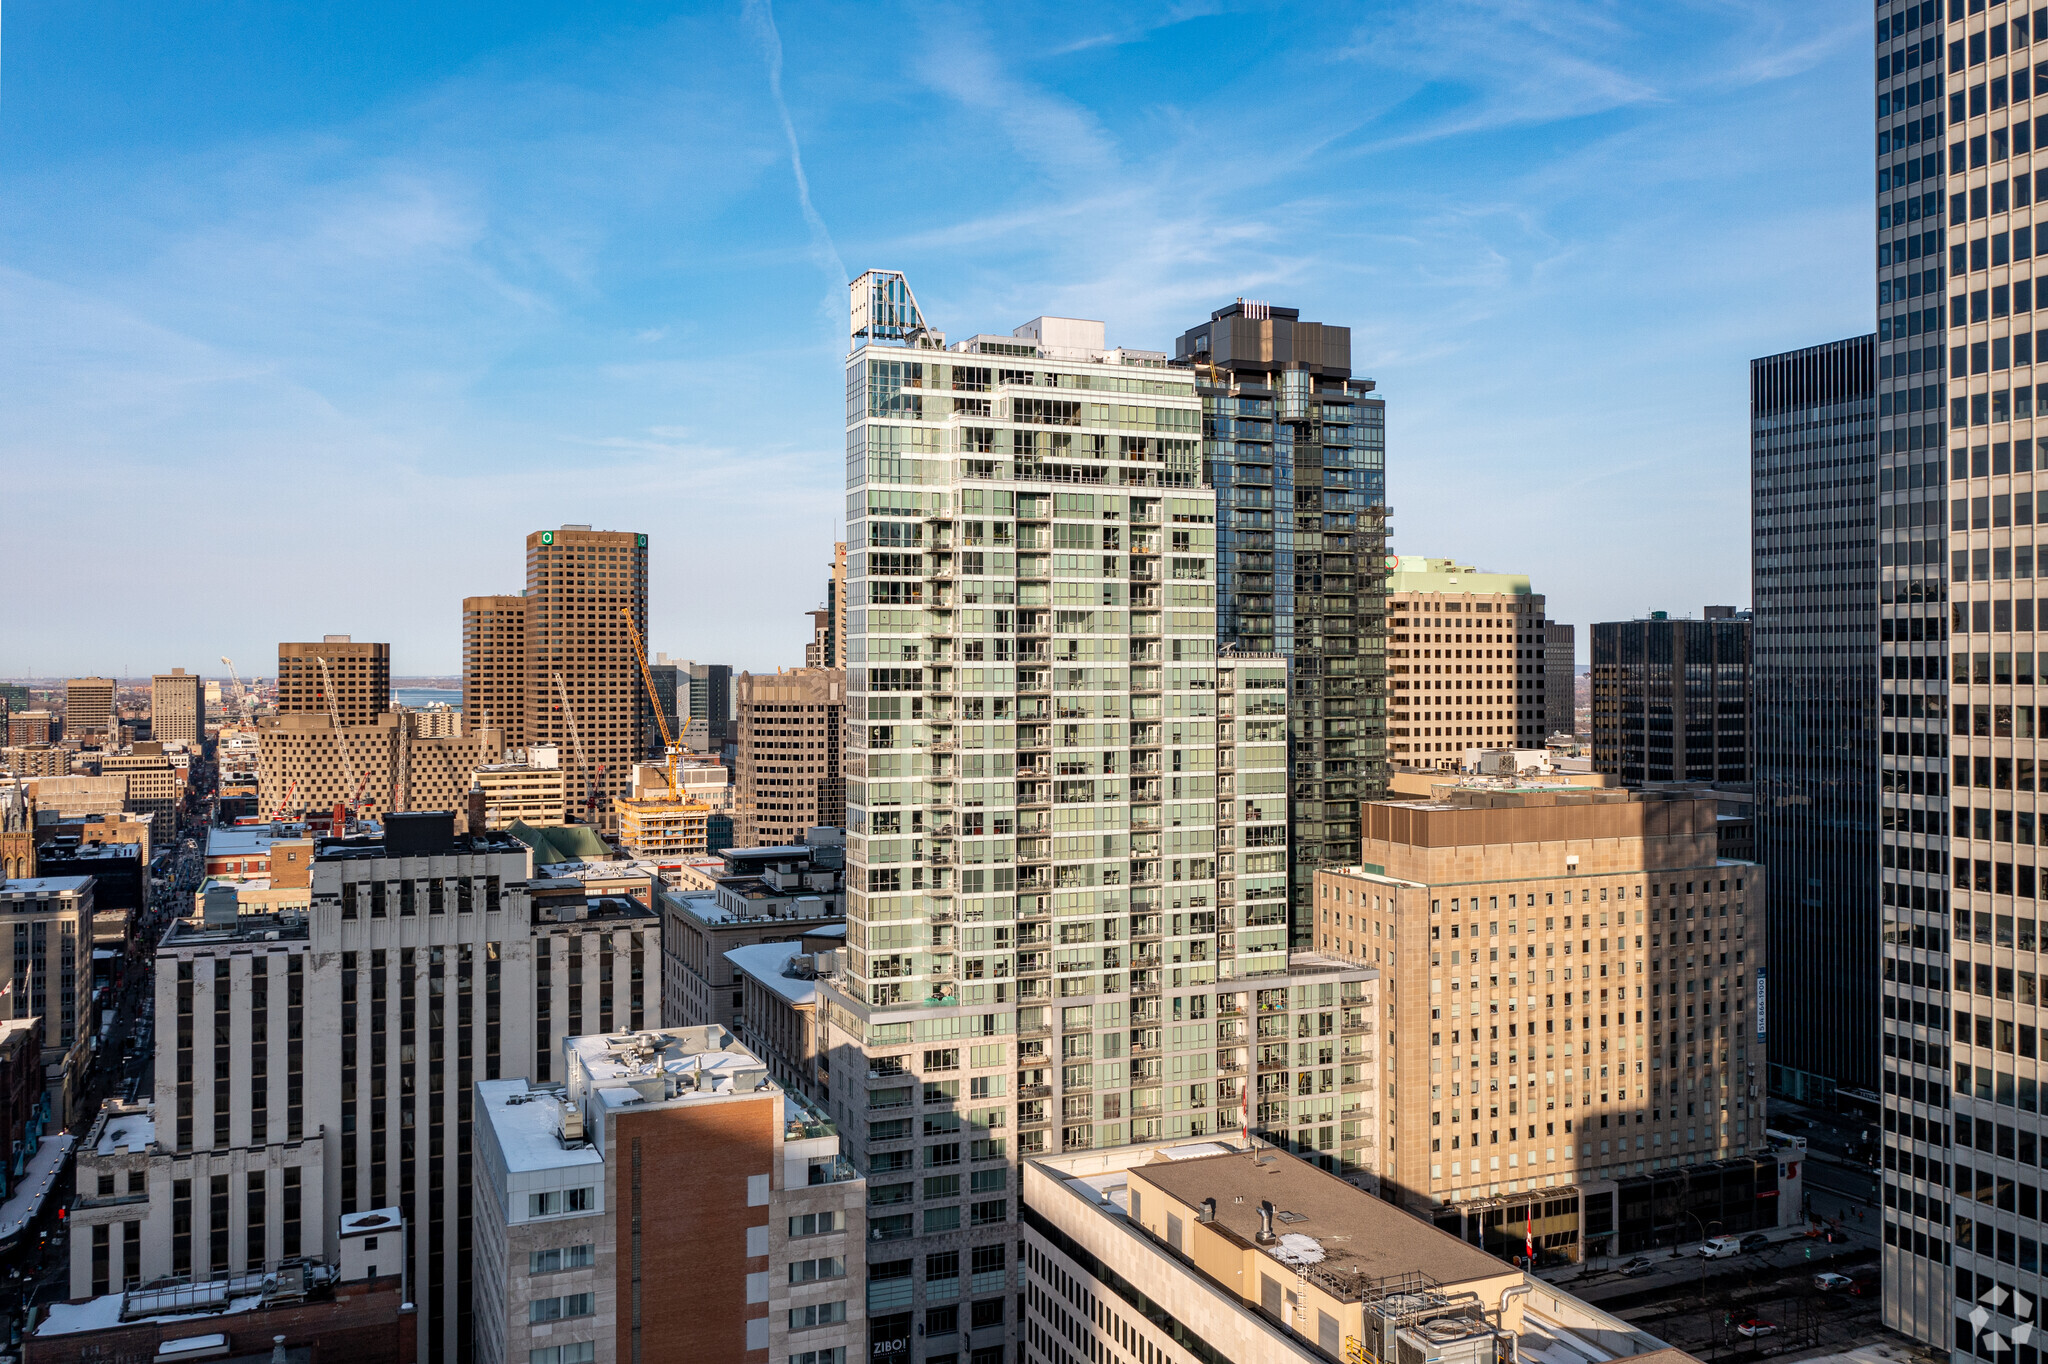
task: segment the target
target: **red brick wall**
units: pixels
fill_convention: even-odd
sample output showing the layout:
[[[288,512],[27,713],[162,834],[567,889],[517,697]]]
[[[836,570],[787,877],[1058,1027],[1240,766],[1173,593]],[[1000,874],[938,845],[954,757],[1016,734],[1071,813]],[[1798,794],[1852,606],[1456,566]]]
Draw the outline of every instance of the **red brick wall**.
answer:
[[[747,1304],[746,1275],[767,1270],[767,1257],[746,1257],[746,1228],[768,1223],[768,1207],[748,1207],[748,1176],[772,1174],[775,1132],[774,1101],[764,1099],[687,1105],[641,1113],[621,1112],[616,1118],[618,1261],[618,1359],[633,1359],[633,1143],[639,1143],[641,1191],[639,1209],[641,1277],[640,1359],[647,1364],[765,1364],[766,1350],[746,1350],[746,1320],[766,1317],[767,1304]]]
[[[276,1334],[285,1336],[288,1349],[308,1348],[314,1364],[415,1364],[417,1327],[414,1313],[400,1313],[402,1280],[395,1275],[337,1287],[335,1300],[279,1309],[222,1316],[195,1315],[170,1323],[145,1323],[46,1338],[29,1336],[25,1343],[25,1364],[120,1364],[150,1361],[163,1341],[213,1333],[227,1333],[232,1355],[268,1357]]]

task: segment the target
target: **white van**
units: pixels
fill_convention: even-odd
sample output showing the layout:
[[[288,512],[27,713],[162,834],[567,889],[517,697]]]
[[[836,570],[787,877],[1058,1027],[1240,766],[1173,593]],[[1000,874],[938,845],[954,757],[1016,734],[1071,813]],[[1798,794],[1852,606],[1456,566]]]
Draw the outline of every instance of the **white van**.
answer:
[[[1713,1259],[1733,1257],[1740,1251],[1740,1238],[1736,1236],[1719,1236],[1702,1243],[1699,1254],[1704,1258]]]

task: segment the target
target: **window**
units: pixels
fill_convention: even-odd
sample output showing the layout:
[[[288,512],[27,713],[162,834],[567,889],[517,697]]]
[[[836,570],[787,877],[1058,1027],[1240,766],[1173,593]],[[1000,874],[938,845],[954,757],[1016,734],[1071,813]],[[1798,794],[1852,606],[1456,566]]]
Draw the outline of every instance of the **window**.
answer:
[[[535,1218],[593,1211],[595,1203],[593,1186],[529,1194],[529,1217]]]
[[[1004,1320],[1004,1298],[995,1298],[971,1303],[971,1321],[972,1329],[978,1330],[988,1327],[1001,1325]]]
[[[789,1309],[789,1329],[796,1330],[845,1322],[846,1318],[846,1304],[844,1300],[830,1302]]]
[[[593,1364],[595,1356],[594,1342],[581,1342],[532,1349],[529,1353],[529,1364]]]
[[[789,1262],[789,1283],[795,1285],[845,1277],[846,1271],[844,1257],[821,1257],[808,1260]]]
[[[594,1244],[582,1244],[573,1246],[531,1251],[529,1258],[529,1274],[534,1275],[576,1268],[586,1268],[594,1265]]]
[[[789,1220],[789,1237],[795,1238],[845,1231],[845,1218],[843,1212],[833,1211],[792,1216]]]
[[[529,1324],[547,1323],[594,1314],[594,1294],[588,1292],[534,1300],[529,1304]]]
[[[789,1364],[846,1364],[845,1347],[841,1346],[795,1354],[788,1357]]]

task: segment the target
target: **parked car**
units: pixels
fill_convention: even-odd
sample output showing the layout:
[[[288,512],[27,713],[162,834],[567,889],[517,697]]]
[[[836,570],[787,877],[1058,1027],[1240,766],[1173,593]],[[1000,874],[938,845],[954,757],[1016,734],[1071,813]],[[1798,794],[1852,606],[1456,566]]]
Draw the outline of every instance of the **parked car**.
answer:
[[[1741,1248],[1740,1239],[1735,1236],[1718,1236],[1702,1243],[1699,1254],[1703,1257],[1710,1259],[1727,1258],[1736,1255]]]
[[[1776,1325],[1760,1318],[1751,1318],[1739,1324],[1736,1329],[1739,1334],[1747,1338],[1755,1338],[1775,1334],[1778,1329]]]
[[[1815,1289],[1823,1293],[1832,1293],[1844,1291],[1853,1287],[1853,1282],[1848,1276],[1833,1272],[1824,1272],[1814,1276],[1812,1282]]]
[[[1636,1256],[1619,1266],[1619,1272],[1626,1276],[1635,1277],[1653,1272],[1655,1268],[1654,1262],[1646,1256]]]
[[[1763,1249],[1771,1243],[1771,1238],[1765,1233],[1760,1231],[1747,1234],[1742,1237],[1740,1243],[1741,1250],[1746,1253]]]
[[[1870,1265],[1852,1269],[1847,1276],[1851,1279],[1850,1295],[1855,1296],[1877,1296],[1880,1290],[1881,1280],[1881,1272],[1878,1266]]]

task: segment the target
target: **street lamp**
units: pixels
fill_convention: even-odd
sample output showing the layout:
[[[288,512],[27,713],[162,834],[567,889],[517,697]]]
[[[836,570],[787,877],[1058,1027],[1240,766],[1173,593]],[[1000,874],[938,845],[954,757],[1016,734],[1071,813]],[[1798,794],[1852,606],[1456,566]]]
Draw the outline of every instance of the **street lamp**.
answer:
[[[1706,1280],[1707,1276],[1707,1260],[1703,1245],[1700,1257],[1700,1290],[1703,1309],[1707,1304]],[[1722,1226],[1722,1222],[1717,1218],[1710,1223],[1703,1223],[1696,1213],[1687,1212],[1683,1215],[1694,1220],[1701,1230],[1701,1239],[1703,1243],[1709,1239],[1707,1228],[1711,1226],[1715,1228]]]

